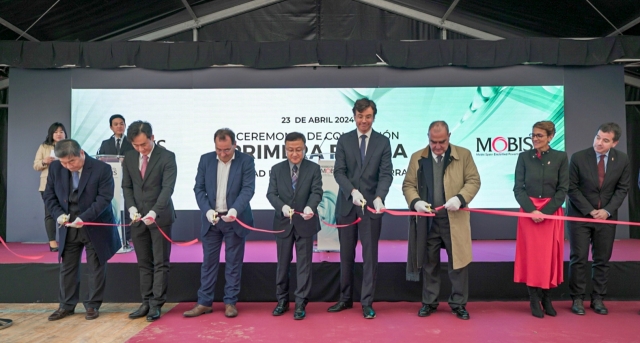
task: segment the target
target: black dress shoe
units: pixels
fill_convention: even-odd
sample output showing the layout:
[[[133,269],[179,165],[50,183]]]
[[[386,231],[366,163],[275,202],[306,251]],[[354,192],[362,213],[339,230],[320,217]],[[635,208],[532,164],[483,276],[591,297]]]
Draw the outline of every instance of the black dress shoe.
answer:
[[[146,318],[146,321],[151,322],[155,321],[160,318],[161,314],[161,308],[159,307],[150,307],[149,311]]]
[[[300,320],[304,319],[306,315],[305,306],[303,305],[296,305],[294,313],[294,319],[296,320]]]
[[[74,310],[66,310],[62,308],[59,308],[51,314],[48,318],[49,321],[54,321],[62,319],[70,315],[74,315]]]
[[[99,310],[96,308],[87,308],[86,311],[85,319],[88,320],[93,320],[99,317]]]
[[[421,317],[426,317],[433,313],[435,313],[437,309],[438,308],[430,305],[423,304],[423,305],[418,312],[418,316]]]
[[[328,308],[327,312],[339,312],[346,309],[350,309],[353,307],[353,303],[351,302],[347,302],[339,301],[339,302],[332,306]]]
[[[372,306],[363,306],[363,315],[365,319],[372,319],[376,317],[376,313]]]
[[[147,316],[147,315],[149,311],[149,305],[145,304],[142,304],[137,310],[129,314],[129,318],[132,319],[141,318]]]
[[[463,305],[452,309],[452,313],[456,315],[457,318],[461,319],[466,320],[470,319],[470,316],[468,312]]]
[[[282,315],[289,310],[289,302],[281,301],[282,302],[278,302],[277,306],[275,308],[272,313],[274,317],[275,316],[280,316]]]
[[[606,315],[608,314],[608,310],[603,303],[602,299],[592,299],[590,305],[590,306],[597,314]]]
[[[573,302],[571,309],[571,312],[578,315],[585,315],[585,310],[583,304],[583,300],[581,299],[574,299]]]

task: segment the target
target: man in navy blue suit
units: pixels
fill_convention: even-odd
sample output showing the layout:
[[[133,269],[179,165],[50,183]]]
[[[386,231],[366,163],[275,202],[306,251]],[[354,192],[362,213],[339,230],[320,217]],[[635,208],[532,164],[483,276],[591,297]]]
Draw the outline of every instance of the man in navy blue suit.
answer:
[[[246,237],[250,231],[241,226],[236,220],[237,219],[248,225],[253,225],[253,218],[249,202],[255,193],[255,165],[253,157],[236,150],[235,134],[228,128],[217,130],[214,135],[215,151],[202,155],[199,163],[194,190],[197,202],[202,214],[201,236],[203,249],[203,261],[201,269],[201,285],[198,291],[198,304],[191,310],[184,312],[184,317],[194,317],[211,312],[219,266],[221,245],[225,243],[225,277],[224,300],[226,317],[236,317],[238,313],[235,305],[240,288],[240,284]]]
[[[81,257],[83,249],[86,249],[88,283],[88,298],[84,303],[87,320],[97,319],[99,315],[99,308],[103,300],[106,276],[106,263],[120,248],[119,237],[115,226],[99,226],[83,225],[82,222],[115,223],[111,202],[114,194],[114,183],[111,166],[87,156],[75,140],[67,139],[58,142],[53,150],[58,159],[50,164],[46,188],[43,195],[48,210],[60,225],[60,240],[59,257],[62,261],[60,268],[60,279],[59,308],[47,318],[52,321],[61,319],[73,314],[79,299]]]
[[[381,231],[381,211],[385,208],[384,201],[393,180],[390,142],[388,138],[371,129],[377,112],[376,104],[371,100],[364,98],[356,101],[352,110],[357,128],[341,136],[338,141],[335,157],[334,176],[339,186],[339,192],[336,204],[336,216],[338,224],[348,224],[361,217],[359,224],[338,230],[340,243],[340,297],[339,302],[329,308],[327,312],[339,312],[353,307],[354,266],[356,245],[359,238],[362,245],[363,271],[361,302],[364,318],[369,319],[375,318],[376,314],[372,306],[377,272],[378,254],[378,242]],[[374,208],[376,213],[370,213],[365,207]]]

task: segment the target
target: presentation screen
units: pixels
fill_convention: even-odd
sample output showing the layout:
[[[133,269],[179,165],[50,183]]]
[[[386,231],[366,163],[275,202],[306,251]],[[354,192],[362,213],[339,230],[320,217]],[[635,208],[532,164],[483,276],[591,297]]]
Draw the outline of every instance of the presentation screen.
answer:
[[[482,186],[470,206],[476,208],[519,208],[513,196],[514,171],[518,153],[532,148],[530,133],[535,122],[548,119],[555,123],[557,132],[551,143],[553,149],[564,150],[564,86],[543,86],[405,87],[387,88],[298,88],[222,89],[72,89],[71,137],[77,140],[87,153],[95,155],[102,141],[113,135],[109,128],[109,116],[121,113],[129,124],[139,119],[152,123],[155,140],[176,154],[179,176],[172,199],[177,210],[198,210],[193,190],[200,155],[214,151],[213,133],[220,128],[230,128],[236,133],[237,149],[254,156],[256,168],[256,191],[251,203],[253,209],[273,209],[266,198],[270,167],[286,158],[283,139],[287,133],[297,131],[306,135],[307,157],[321,155],[325,159],[332,159],[339,136],[356,128],[351,107],[358,98],[366,97],[376,102],[378,110],[372,129],[390,138],[393,167],[393,183],[386,200],[387,208],[406,209],[407,205],[402,194],[402,184],[411,154],[428,146],[428,126],[434,120],[446,120],[451,132],[450,143],[470,149],[480,173]]]

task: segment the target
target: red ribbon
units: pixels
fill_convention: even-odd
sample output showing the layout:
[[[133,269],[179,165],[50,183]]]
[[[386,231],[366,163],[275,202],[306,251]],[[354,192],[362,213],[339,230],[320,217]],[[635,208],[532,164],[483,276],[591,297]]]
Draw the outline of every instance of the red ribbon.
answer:
[[[244,223],[235,217],[231,216],[230,217],[230,218],[234,218],[236,222],[242,226],[243,227],[249,230],[258,232],[271,233],[275,234],[276,233],[281,233],[285,231],[283,230],[268,230],[256,228],[248,225]]]
[[[44,255],[32,256],[18,254],[11,250],[3,239],[0,236],[0,241],[5,248],[12,254],[20,258],[31,260],[36,260],[41,259],[45,256]]]
[[[493,210],[486,210],[466,208],[461,208],[460,210],[471,212],[505,216],[517,217],[532,218],[539,218],[555,220],[560,220],[576,222],[598,223],[600,224],[623,225],[640,226],[640,223],[636,222],[631,222],[586,218],[553,215],[537,214],[528,213],[520,212],[516,212]]]
[[[167,240],[172,244],[174,244],[180,246],[189,246],[194,244],[198,242],[198,239],[194,239],[194,240],[182,243],[176,242],[171,239],[161,228],[155,221],[155,220],[149,217],[145,218],[151,219],[154,224],[156,224],[157,227],[160,232],[164,237]],[[130,226],[130,224],[113,224],[105,223],[83,222],[78,222],[77,224],[93,226],[124,226],[122,227]]]
[[[415,216],[432,217],[436,215],[434,213],[430,213],[413,211],[403,211],[389,210],[385,208],[383,208],[379,213],[383,213],[387,213],[394,216]],[[373,213],[377,213],[373,208],[367,207],[368,210]]]
[[[558,220],[578,222],[582,222],[606,224],[640,226],[640,223],[636,222],[630,222],[598,219],[563,216],[554,215],[536,214],[520,212],[516,212],[495,210],[487,210],[467,208],[461,208],[460,210],[471,212],[495,215],[515,217],[530,218],[540,218],[554,220]],[[441,206],[435,209],[437,211],[445,207]]]
[[[316,214],[313,215],[318,217],[322,223],[329,227],[336,228],[342,228],[354,225],[360,222],[361,222],[362,219],[359,216],[354,222],[347,224],[332,224],[327,222],[323,220]],[[302,215],[305,213],[295,211],[295,213]]]

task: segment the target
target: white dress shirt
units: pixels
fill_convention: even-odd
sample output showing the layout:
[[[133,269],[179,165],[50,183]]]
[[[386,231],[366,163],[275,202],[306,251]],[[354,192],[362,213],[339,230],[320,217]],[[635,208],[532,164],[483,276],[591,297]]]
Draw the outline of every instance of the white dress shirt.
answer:
[[[227,204],[226,202],[227,186],[230,169],[232,163],[235,158],[235,152],[231,159],[226,163],[222,162],[217,156],[218,161],[217,176],[216,208],[215,209],[216,212],[227,212],[228,210]]]

